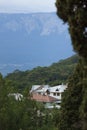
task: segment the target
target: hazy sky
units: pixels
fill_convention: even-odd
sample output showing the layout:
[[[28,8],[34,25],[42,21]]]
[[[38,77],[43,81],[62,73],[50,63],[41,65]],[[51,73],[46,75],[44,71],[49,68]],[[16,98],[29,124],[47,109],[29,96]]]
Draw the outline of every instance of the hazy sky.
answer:
[[[0,0],[0,12],[5,12],[9,13],[18,12],[23,12],[21,13],[26,12],[26,13],[33,12],[51,12],[56,11],[55,2],[57,0]]]

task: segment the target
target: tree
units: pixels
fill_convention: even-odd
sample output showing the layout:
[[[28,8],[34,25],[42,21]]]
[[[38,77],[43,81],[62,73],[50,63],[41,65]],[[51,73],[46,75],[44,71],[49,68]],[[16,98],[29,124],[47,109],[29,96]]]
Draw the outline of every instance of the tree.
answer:
[[[56,5],[57,9],[58,9],[57,13],[60,18],[65,22],[67,22],[69,26],[69,30],[71,37],[72,43],[75,51],[81,55],[81,56],[86,57],[87,57],[87,52],[86,54],[87,48],[87,19],[86,21],[87,17],[87,11],[86,13],[87,7],[87,1],[85,0],[62,0],[64,1],[60,0],[57,0]]]
[[[7,92],[7,88],[5,86],[5,82],[1,74],[0,75],[0,129],[2,130],[6,129],[7,130],[8,122],[8,116],[9,116],[7,111],[8,101]]]
[[[87,10],[87,0],[56,0],[57,14],[63,21],[69,25],[69,32],[71,36],[71,39],[74,50],[77,52],[80,57],[80,60],[77,66],[76,70],[73,75],[72,78],[72,80],[69,80],[69,83],[67,92],[65,92],[63,99],[61,118],[61,125],[60,130],[64,130],[66,127],[66,130],[72,130],[76,128],[76,130],[79,129],[83,130],[87,130],[87,94]],[[77,129],[75,122],[77,120],[78,120],[77,122],[83,125],[82,126],[81,128],[80,124]],[[69,94],[73,93],[74,95],[74,99],[77,99],[77,104],[76,102],[75,104],[76,100],[73,100],[72,96]],[[75,109],[77,109],[79,113],[78,113],[76,117],[75,111],[76,111]],[[71,103],[76,105],[75,108],[73,107],[71,107]],[[75,89],[79,90],[81,90],[76,92],[78,93],[74,94],[75,90]],[[66,117],[64,121],[63,115],[64,116]],[[82,94],[80,95],[79,96],[79,91]],[[67,110],[67,106],[66,106],[67,104],[69,108]],[[73,119],[69,116],[72,115],[73,118]],[[76,81],[78,81],[79,82],[75,84]],[[78,71],[78,67],[79,67],[79,71]],[[73,120],[75,118],[74,123]],[[78,74],[77,74],[77,70],[78,72]],[[62,127],[65,126],[65,128]],[[81,97],[81,100],[78,99],[80,99]],[[72,113],[73,110],[73,115]],[[81,72],[81,76],[80,74]],[[77,77],[75,76],[77,75]],[[82,85],[82,89],[81,87]],[[71,88],[72,86],[72,90]],[[64,114],[63,112],[64,110]],[[78,95],[78,98],[77,97]]]

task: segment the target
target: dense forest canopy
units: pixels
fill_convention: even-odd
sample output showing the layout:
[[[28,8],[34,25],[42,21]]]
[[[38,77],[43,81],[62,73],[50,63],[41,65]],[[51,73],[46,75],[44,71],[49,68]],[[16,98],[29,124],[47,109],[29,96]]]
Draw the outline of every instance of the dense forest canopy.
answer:
[[[63,21],[69,25],[69,31],[71,38],[72,44],[74,49],[79,55],[80,56],[78,64],[75,71],[69,80],[68,89],[64,94],[63,99],[61,111],[61,121],[59,126],[59,130],[87,130],[87,0],[56,0],[57,14]]]

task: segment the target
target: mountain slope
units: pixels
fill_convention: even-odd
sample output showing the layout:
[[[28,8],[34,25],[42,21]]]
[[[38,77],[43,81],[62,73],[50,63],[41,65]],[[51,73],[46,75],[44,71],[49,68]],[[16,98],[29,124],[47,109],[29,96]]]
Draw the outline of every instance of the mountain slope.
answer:
[[[77,63],[78,59],[78,56],[76,55],[73,56],[67,59],[60,61],[57,63],[53,63],[51,66],[47,67],[40,67],[34,68],[34,69],[30,71],[28,70],[24,72],[17,70],[16,70],[12,73],[8,74],[5,78],[8,80],[11,80],[13,85],[14,86],[15,86],[20,89],[22,89],[26,87],[31,88],[32,85],[37,84],[44,84],[57,85],[61,83],[66,83],[68,78],[73,72]]]

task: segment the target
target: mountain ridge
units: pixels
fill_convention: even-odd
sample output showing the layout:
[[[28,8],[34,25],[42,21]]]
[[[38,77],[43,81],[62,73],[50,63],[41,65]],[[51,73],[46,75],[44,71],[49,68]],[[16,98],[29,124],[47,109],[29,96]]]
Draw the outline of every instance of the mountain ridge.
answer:
[[[60,59],[64,59],[74,54],[71,43],[69,34],[68,33],[67,25],[63,25],[62,21],[57,18],[56,13],[34,13],[32,14],[0,14],[0,72],[1,72],[5,75],[10,72],[11,72],[16,69],[20,69],[24,70],[33,68],[37,66],[47,66],[51,64],[60,60]],[[20,66],[23,65],[23,67],[17,67],[16,65]],[[28,64],[27,66],[25,65]],[[16,67],[13,66],[15,65]]]
[[[47,23],[49,27],[50,24],[48,24],[50,20],[52,22],[53,26],[58,27],[59,27],[58,22],[59,21],[59,23],[63,23],[61,22],[60,21],[62,21],[58,19],[55,13],[35,13],[31,14],[32,13],[28,14],[0,14],[0,16],[7,20],[7,23],[5,24],[5,28],[10,29],[14,29],[11,31],[17,31],[15,30],[19,25],[19,30],[20,28],[21,23],[23,27],[23,23],[25,27],[26,26],[32,23],[33,25],[33,21],[35,25],[35,22],[39,25],[36,20],[39,19],[39,20],[42,25],[44,21],[45,23],[44,22],[45,26]],[[10,16],[12,20],[10,20],[9,22]],[[65,26],[62,28],[67,28]],[[53,19],[53,23],[52,21]],[[3,23],[2,25],[4,25]],[[60,25],[61,27],[61,24]]]

